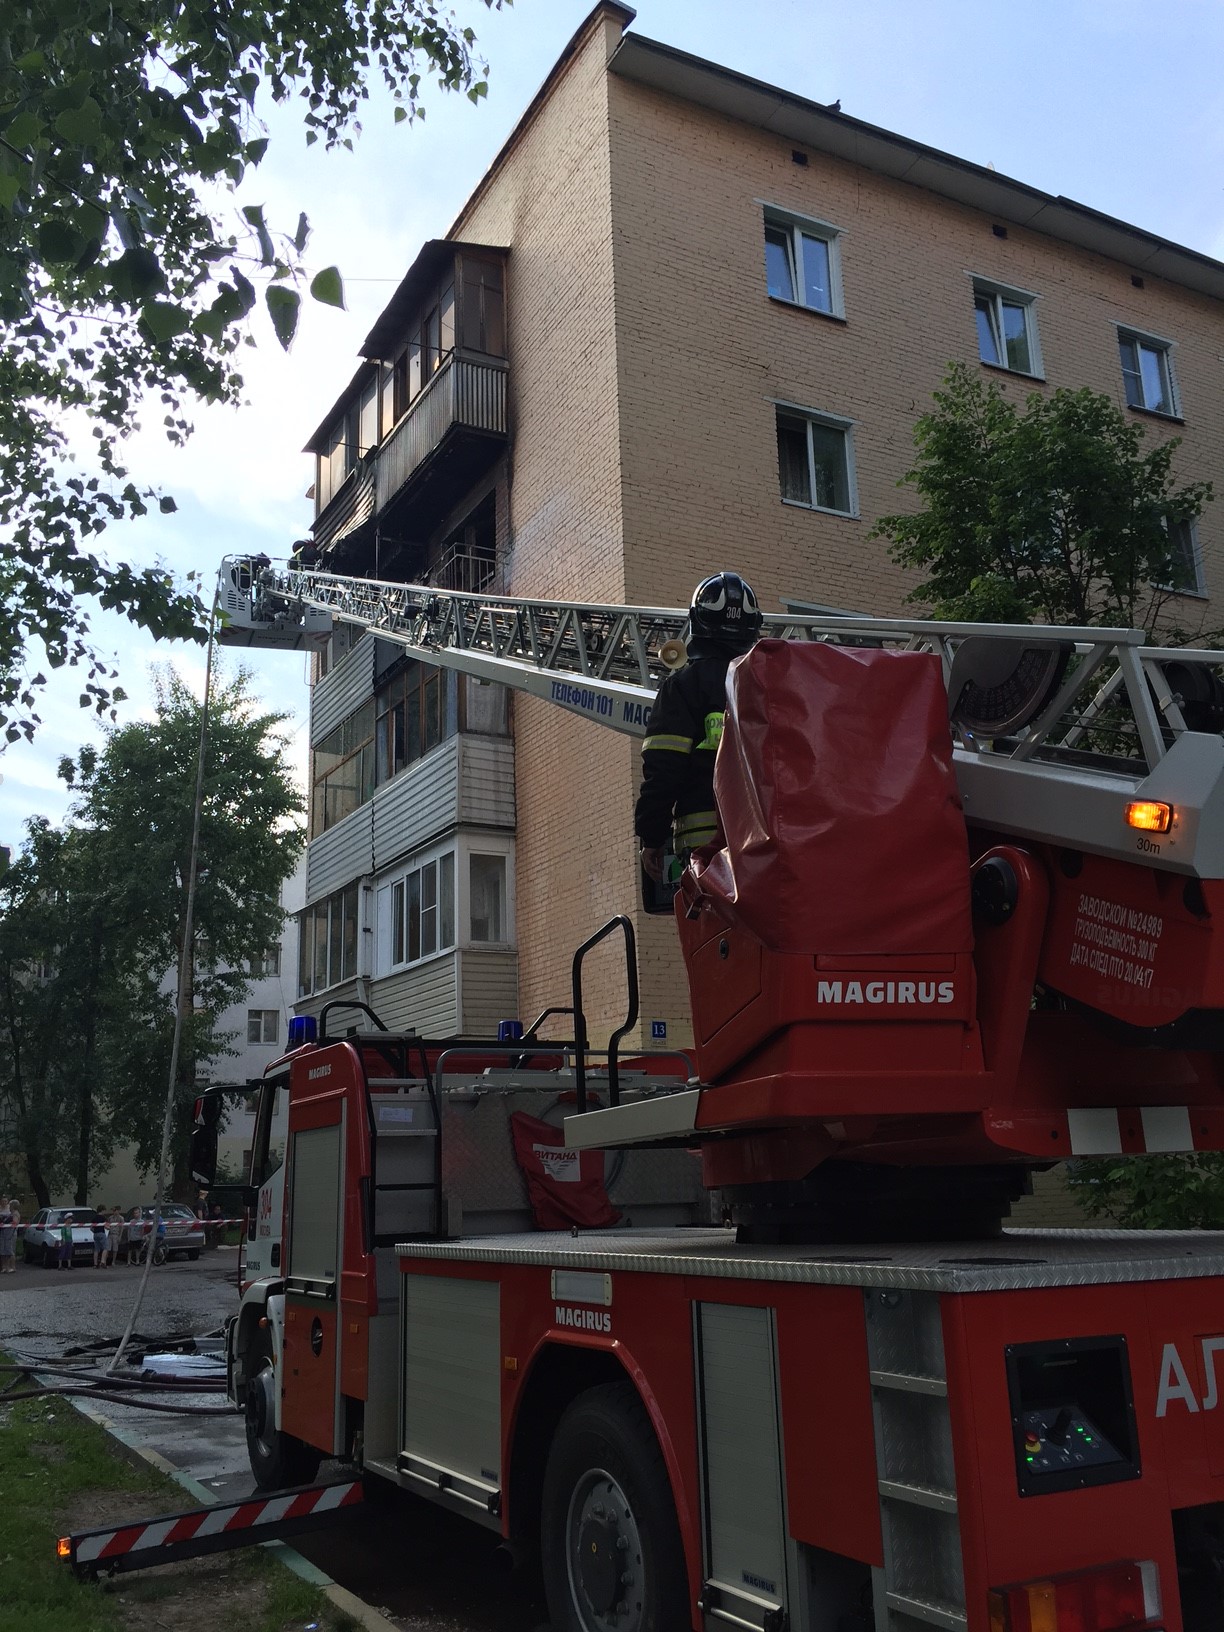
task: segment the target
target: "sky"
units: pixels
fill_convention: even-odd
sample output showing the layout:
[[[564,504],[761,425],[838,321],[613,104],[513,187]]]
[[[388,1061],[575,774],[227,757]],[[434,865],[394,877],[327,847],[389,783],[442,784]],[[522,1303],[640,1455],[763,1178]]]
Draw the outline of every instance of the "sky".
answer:
[[[1224,8],[1215,0],[1005,0],[753,0],[642,0],[634,31],[820,102],[840,99],[843,111],[1224,260]],[[212,574],[226,553],[261,551],[280,558],[310,526],[312,467],[301,446],[349,379],[362,340],[425,239],[442,236],[584,16],[591,0],[521,0],[499,12],[456,0],[458,19],[473,26],[489,69],[489,96],[478,105],[432,90],[424,122],[394,124],[389,97],[372,97],[353,154],[306,149],[296,119],[278,111],[269,121],[270,153],[240,202],[263,202],[269,221],[291,231],[302,209],[314,227],[304,260],[312,271],[337,264],[345,279],[346,311],[307,304],[293,349],[285,355],[264,322],[245,364],[246,398],[241,408],[201,408],[187,448],[172,449],[151,428],[131,438],[128,463],[136,479],[174,494],[178,512],[110,529],[101,543],[109,557]],[[55,770],[61,757],[101,738],[101,730],[78,704],[80,674],[64,670],[43,696],[38,736],[0,754],[0,844],[18,845],[30,816],[64,819],[70,799]],[[158,643],[109,614],[94,619],[97,645],[115,656],[130,701],[119,708],[120,724],[151,713],[151,665],[171,661],[198,690],[204,677],[202,649]],[[260,697],[291,717],[292,760],[299,779],[305,772],[306,667],[302,654],[245,652]]]

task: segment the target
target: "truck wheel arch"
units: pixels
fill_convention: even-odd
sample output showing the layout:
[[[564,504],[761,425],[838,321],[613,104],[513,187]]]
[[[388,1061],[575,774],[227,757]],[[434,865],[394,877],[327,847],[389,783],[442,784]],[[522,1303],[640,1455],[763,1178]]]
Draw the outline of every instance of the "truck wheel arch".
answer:
[[[696,1518],[677,1452],[664,1418],[643,1371],[623,1345],[561,1343],[545,1339],[531,1357],[505,1430],[506,1534],[516,1555],[536,1565],[537,1525],[543,1490],[544,1470],[557,1425],[569,1404],[579,1395],[602,1383],[632,1383],[647,1414],[665,1464],[691,1584],[700,1580],[700,1541]]]
[[[263,1282],[249,1289],[236,1318],[237,1326],[229,1345],[232,1364],[242,1360],[250,1351],[263,1320],[269,1316],[268,1304],[273,1295],[283,1294],[283,1282]],[[236,1404],[241,1407],[245,1402],[246,1367],[234,1365],[233,1396]],[[279,1333],[274,1330],[272,1336],[273,1352],[279,1359],[280,1343]]]

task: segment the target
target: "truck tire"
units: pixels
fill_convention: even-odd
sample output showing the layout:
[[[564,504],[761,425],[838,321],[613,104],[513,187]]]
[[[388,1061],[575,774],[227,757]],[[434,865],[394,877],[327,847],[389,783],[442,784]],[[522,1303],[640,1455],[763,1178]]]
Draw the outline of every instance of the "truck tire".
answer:
[[[665,1464],[649,1419],[632,1383],[598,1385],[577,1397],[562,1415],[547,1459],[541,1506],[541,1560],[550,1619],[555,1632],[680,1632],[691,1625],[688,1585],[681,1540]]]
[[[265,1330],[259,1329],[255,1338],[247,1370],[245,1423],[249,1462],[257,1485],[263,1490],[277,1490],[310,1482],[316,1475],[322,1456],[322,1452],[275,1428],[275,1373],[270,1339]]]

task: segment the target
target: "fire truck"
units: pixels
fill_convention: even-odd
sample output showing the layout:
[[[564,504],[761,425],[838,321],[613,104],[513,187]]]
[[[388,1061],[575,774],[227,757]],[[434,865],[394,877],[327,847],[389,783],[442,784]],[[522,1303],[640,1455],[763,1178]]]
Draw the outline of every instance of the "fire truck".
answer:
[[[1034,1170],[1065,1158],[1224,1149],[1224,961],[1213,930],[1224,907],[1224,691],[1220,653],[1150,647],[1138,631],[1002,627],[836,616],[792,604],[732,668],[715,780],[722,841],[692,857],[670,906],[690,983],[694,1044],[680,1056],[640,1052],[633,928],[627,916],[592,930],[556,1009],[496,1040],[393,1032],[355,1002],[300,1018],[260,1094],[243,1298],[227,1338],[231,1398],[244,1414],[254,1478],[266,1489],[308,1480],[328,1456],[469,1517],[540,1568],[556,1632],[926,1632],[1217,1632],[1224,1620],[1224,1239],[1209,1233],[1002,1230],[1000,1222]],[[539,695],[596,723],[641,737],[659,676],[684,658],[684,612],[461,594],[228,559],[221,570],[224,640],[300,649],[344,620],[421,658]],[[588,1035],[582,976],[590,948],[611,937],[625,948],[625,1019],[599,1049]]]

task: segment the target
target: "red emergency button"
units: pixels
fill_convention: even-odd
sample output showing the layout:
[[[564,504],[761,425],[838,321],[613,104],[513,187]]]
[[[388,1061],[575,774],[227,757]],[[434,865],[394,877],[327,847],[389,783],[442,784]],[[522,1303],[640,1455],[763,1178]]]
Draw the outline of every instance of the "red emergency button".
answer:
[[[1034,1453],[1040,1451],[1042,1447],[1042,1441],[1035,1431],[1030,1430],[1025,1433],[1025,1449],[1026,1453]]]

